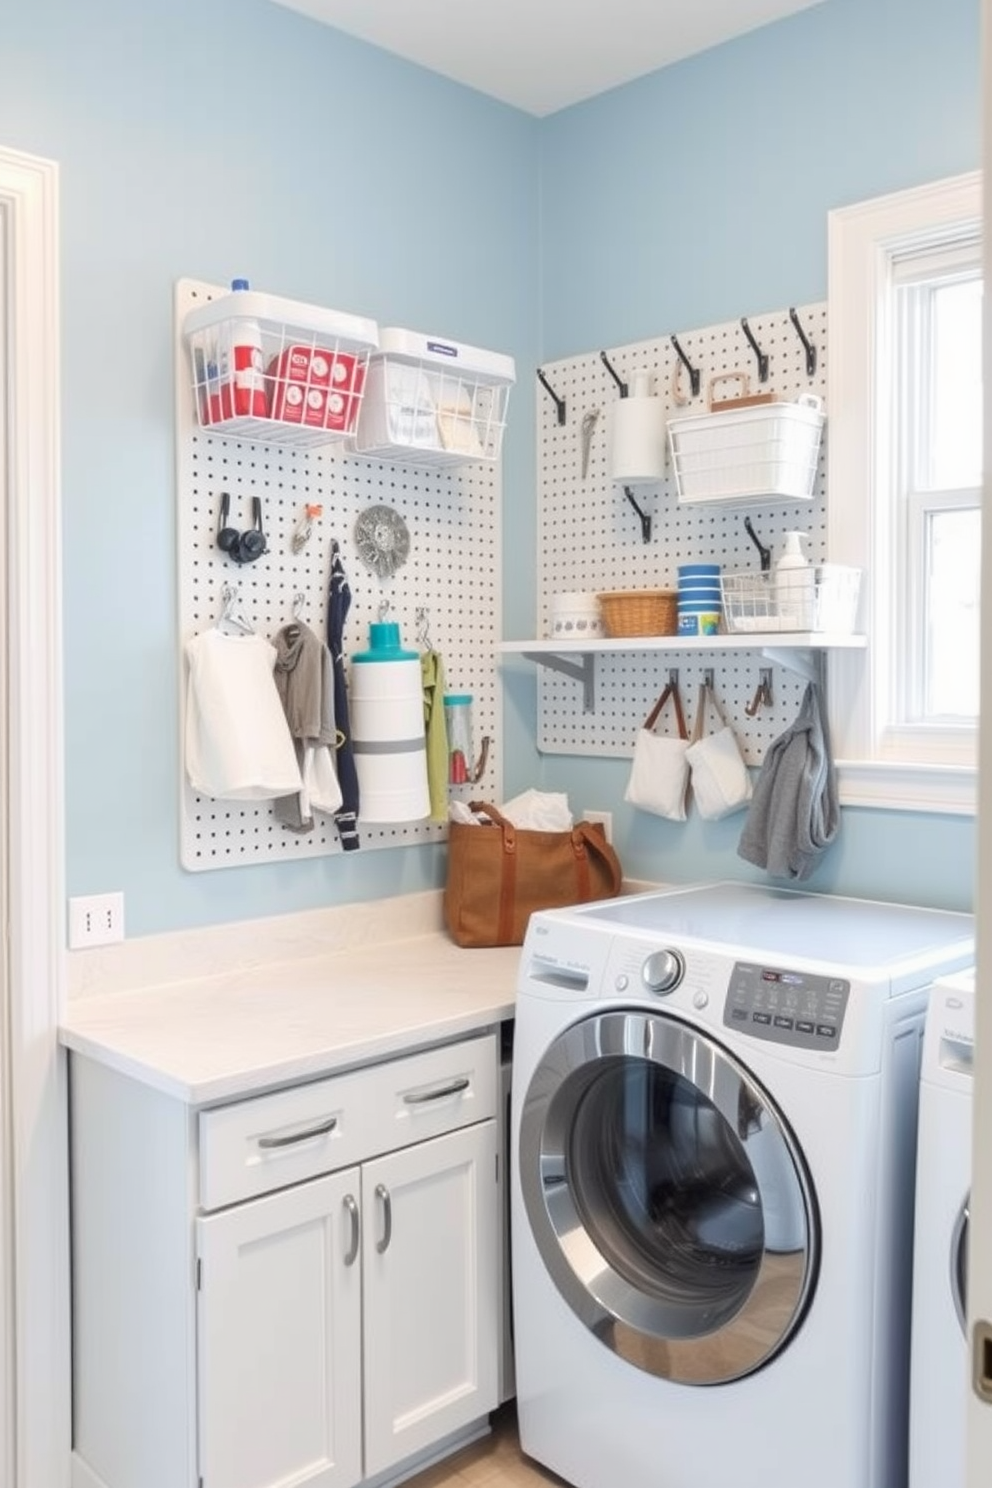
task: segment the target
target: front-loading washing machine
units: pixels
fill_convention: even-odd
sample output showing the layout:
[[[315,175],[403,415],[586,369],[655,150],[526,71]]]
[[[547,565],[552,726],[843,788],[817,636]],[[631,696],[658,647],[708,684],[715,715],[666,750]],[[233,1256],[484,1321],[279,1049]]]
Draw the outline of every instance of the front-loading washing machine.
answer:
[[[933,988],[926,1018],[920,1086],[914,1244],[910,1416],[910,1488],[966,1488],[966,1419],[971,1370],[966,1330],[966,1269],[972,1145],[972,1095],[975,1016],[975,977],[973,969],[943,979]]]
[[[519,963],[512,1092],[512,1236],[518,1417],[523,1451],[582,1488],[905,1488],[913,1187],[921,1031],[933,978],[974,961],[973,919],[966,915],[729,882],[656,892],[532,916]]]

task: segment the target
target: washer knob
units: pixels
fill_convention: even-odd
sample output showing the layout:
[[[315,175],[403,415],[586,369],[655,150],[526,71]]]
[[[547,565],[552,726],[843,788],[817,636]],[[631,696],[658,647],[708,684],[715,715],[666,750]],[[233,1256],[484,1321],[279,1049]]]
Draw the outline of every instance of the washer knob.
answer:
[[[641,969],[641,979],[648,991],[656,995],[664,996],[673,991],[680,983],[684,974],[684,963],[680,954],[672,949],[652,953],[646,958]]]

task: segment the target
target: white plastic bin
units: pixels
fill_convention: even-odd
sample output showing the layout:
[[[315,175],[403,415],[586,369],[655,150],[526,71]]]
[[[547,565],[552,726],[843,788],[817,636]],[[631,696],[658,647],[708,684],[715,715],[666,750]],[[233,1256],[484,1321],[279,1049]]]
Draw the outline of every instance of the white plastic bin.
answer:
[[[307,448],[341,441],[354,432],[366,384],[369,356],[378,343],[378,328],[374,320],[243,289],[223,295],[187,313],[182,330],[189,350],[194,404],[198,425],[208,432],[251,442]],[[241,324],[250,324],[253,335],[260,335],[265,393],[265,413],[239,414],[235,409],[223,376],[224,348],[237,341]]]
[[[409,330],[385,327],[381,333],[379,350],[370,358],[365,392],[351,449],[364,456],[435,466],[457,465],[473,461],[495,461],[500,456],[510,388],[516,376],[512,357]]]
[[[779,497],[807,501],[813,496],[824,421],[820,398],[805,394],[795,403],[781,402],[669,420],[668,433],[679,504],[711,502],[738,503]]]

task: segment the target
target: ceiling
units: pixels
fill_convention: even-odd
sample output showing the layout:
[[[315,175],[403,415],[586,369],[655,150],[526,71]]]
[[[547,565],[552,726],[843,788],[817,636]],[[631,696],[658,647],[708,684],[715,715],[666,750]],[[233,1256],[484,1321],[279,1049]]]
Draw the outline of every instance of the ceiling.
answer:
[[[823,0],[431,0],[429,0],[276,0],[276,2],[534,115],[542,117],[818,3]]]

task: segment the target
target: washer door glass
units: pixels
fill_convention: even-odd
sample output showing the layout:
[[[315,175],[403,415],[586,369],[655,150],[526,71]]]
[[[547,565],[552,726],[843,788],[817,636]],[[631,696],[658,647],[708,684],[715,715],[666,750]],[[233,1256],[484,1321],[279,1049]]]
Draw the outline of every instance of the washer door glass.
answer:
[[[714,1384],[741,1378],[769,1362],[798,1327],[813,1290],[818,1253],[814,1198],[808,1174],[791,1133],[767,1095],[731,1054],[697,1031],[663,1014],[611,1010],[577,1024],[556,1038],[535,1073],[522,1106],[518,1160],[521,1185],[531,1229],[545,1265],[566,1302],[589,1329],[617,1354],[646,1371],[685,1383]]]

